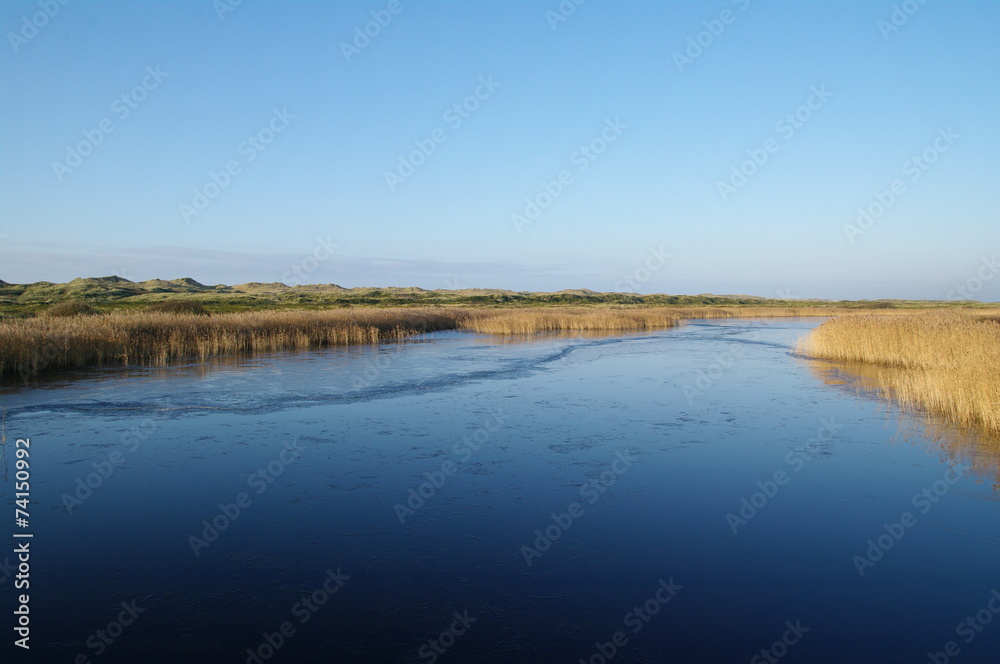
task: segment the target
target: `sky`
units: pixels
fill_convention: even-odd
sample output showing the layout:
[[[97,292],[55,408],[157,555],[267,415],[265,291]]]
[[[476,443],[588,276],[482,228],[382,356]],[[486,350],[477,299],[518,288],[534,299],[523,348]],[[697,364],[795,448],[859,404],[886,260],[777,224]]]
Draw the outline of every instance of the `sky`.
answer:
[[[189,0],[184,2],[45,0],[4,0],[0,13],[0,279],[14,283],[115,275],[134,280],[189,277],[205,283],[271,282],[436,288],[574,289],[685,294],[742,293],[772,297],[855,299],[899,298],[1000,300],[1000,186],[1000,4],[994,0],[686,1],[510,0],[506,2]]]

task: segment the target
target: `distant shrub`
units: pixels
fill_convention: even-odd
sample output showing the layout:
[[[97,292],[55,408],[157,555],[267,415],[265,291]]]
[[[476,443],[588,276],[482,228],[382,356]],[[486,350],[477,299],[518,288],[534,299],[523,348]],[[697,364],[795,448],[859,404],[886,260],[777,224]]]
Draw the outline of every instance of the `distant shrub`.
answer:
[[[87,315],[92,315],[97,313],[91,306],[85,303],[76,301],[67,301],[54,304],[43,311],[44,315],[52,317],[65,317]]]
[[[871,305],[871,308],[876,309],[893,309],[898,308],[896,304],[892,302],[883,301],[879,301]]]
[[[173,300],[155,303],[148,307],[148,311],[153,312],[176,314],[182,314],[209,315],[209,313],[201,303],[196,301]]]

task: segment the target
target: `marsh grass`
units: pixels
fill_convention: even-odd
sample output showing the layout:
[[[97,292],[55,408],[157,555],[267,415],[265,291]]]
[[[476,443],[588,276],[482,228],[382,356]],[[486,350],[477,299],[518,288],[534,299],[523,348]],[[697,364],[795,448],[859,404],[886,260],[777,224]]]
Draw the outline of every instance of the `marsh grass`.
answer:
[[[521,335],[557,331],[591,331],[610,332],[652,330],[673,327],[679,324],[681,316],[673,310],[664,308],[646,309],[579,309],[555,308],[551,309],[507,310],[467,310],[459,322],[458,328],[482,333],[505,335]]]
[[[564,331],[591,333],[653,330],[674,327],[685,319],[792,316],[827,316],[843,314],[849,310],[831,308],[735,307],[575,307],[555,306],[523,308],[416,307],[412,308],[356,307],[337,309],[218,313],[208,316],[178,311],[117,312],[86,316],[15,318],[0,320],[0,377],[20,375],[23,379],[40,373],[104,366],[161,366],[188,360],[202,360],[223,356],[244,356],[277,350],[302,350],[354,344],[370,344],[403,339],[425,332],[444,330],[463,330],[502,335],[526,335],[541,332]],[[879,314],[897,314],[892,309]]]
[[[1000,433],[1000,327],[994,315],[953,312],[941,312],[892,316],[854,315],[832,319],[822,324],[799,343],[798,351],[805,355],[843,362],[859,362],[871,366],[870,375],[886,397],[908,407],[914,407],[942,415],[952,422],[964,426],[981,427],[993,433]]]
[[[455,328],[455,319],[427,310],[359,309],[322,311],[275,311],[213,315],[153,312],[108,314],[82,317],[12,319],[0,322],[0,376],[17,374],[28,376],[41,372],[99,366],[148,366],[163,365],[184,359],[203,359],[225,355],[244,355],[286,349],[305,349],[342,345],[372,343],[403,338],[420,332]]]

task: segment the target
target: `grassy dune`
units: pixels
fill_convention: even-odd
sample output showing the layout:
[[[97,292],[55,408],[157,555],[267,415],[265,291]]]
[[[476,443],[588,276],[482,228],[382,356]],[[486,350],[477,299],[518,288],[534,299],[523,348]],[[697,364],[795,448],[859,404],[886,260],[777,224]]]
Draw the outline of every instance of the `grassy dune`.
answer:
[[[870,301],[837,301],[777,299],[746,295],[718,295],[707,293],[699,295],[641,294],[620,292],[597,292],[585,289],[564,290],[555,292],[535,292],[469,288],[427,290],[411,287],[376,287],[344,288],[335,284],[314,284],[291,286],[280,283],[248,283],[230,286],[222,284],[206,285],[189,278],[135,282],[116,276],[75,279],[66,283],[39,282],[28,284],[13,284],[0,281],[0,316],[22,317],[42,313],[55,304],[70,301],[83,303],[102,313],[140,311],[152,304],[181,301],[201,304],[213,313],[299,308],[318,309],[365,306],[389,307],[400,306],[496,307],[605,306],[655,307],[666,306],[701,307],[770,306],[794,308],[832,306],[859,310],[874,308],[913,309],[986,306],[975,302],[888,300]]]
[[[493,334],[516,335],[552,331],[616,332],[661,329],[678,325],[683,319],[779,316],[827,316],[844,314],[850,310],[834,308],[736,307],[594,307],[471,308],[467,307],[430,307],[396,308],[358,307],[324,310],[263,311],[206,315],[158,311],[52,316],[47,315],[0,320],[0,377],[19,376],[23,378],[41,373],[97,366],[161,366],[181,361],[291,349],[304,350],[331,346],[399,340],[423,332],[454,329]],[[878,310],[880,315],[897,316],[900,310]]]
[[[800,343],[799,350],[802,354],[831,360],[866,363],[874,368],[877,381],[887,396],[906,406],[912,406],[943,415],[959,425],[982,427],[992,432],[1000,432],[1000,322],[996,315],[954,312],[937,312],[899,316],[854,315],[832,319],[822,324]]]

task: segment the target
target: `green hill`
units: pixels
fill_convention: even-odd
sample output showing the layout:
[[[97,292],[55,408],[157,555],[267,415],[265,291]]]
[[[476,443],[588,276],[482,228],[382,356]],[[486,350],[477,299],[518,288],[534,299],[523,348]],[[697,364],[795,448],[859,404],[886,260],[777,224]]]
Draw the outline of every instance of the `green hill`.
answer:
[[[80,278],[61,284],[44,281],[27,284],[12,284],[0,280],[0,313],[7,315],[30,315],[58,302],[82,301],[100,311],[140,309],[152,303],[170,300],[195,300],[215,312],[254,309],[322,308],[364,305],[399,306],[461,305],[465,306],[612,305],[647,306],[780,306],[793,307],[816,306],[899,308],[970,306],[984,306],[976,302],[880,300],[870,301],[781,300],[749,295],[687,295],[615,293],[603,293],[585,289],[564,290],[556,292],[532,292],[492,289],[428,290],[416,287],[372,287],[344,288],[335,284],[313,284],[291,287],[281,283],[247,283],[231,286],[221,284],[208,286],[189,278],[135,282],[116,276]]]

